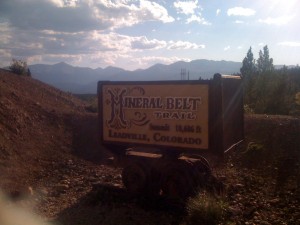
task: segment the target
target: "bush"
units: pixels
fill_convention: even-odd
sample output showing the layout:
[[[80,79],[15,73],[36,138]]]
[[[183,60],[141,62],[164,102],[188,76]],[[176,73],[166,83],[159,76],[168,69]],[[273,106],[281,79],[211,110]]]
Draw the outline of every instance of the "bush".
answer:
[[[27,65],[27,62],[25,61],[14,59],[12,59],[12,62],[9,68],[11,71],[19,75],[31,76],[31,73]]]
[[[198,224],[205,225],[218,224],[222,218],[223,215],[226,210],[226,204],[220,199],[218,199],[209,194],[205,192],[201,193],[200,193],[196,196],[188,201],[187,206],[188,215],[187,222],[190,225]]]

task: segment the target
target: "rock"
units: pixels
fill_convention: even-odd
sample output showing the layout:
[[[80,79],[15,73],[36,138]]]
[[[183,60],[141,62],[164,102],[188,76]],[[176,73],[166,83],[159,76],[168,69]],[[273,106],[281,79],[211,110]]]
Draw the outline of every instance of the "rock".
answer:
[[[281,201],[280,200],[279,198],[274,198],[276,199],[269,200],[268,202],[273,205],[277,204]]]
[[[69,189],[69,185],[67,184],[59,184],[54,187],[60,192],[65,191],[63,190]]]
[[[231,206],[233,207],[228,207],[228,212],[233,216],[237,216],[242,214],[242,211],[240,207],[238,206]]]
[[[92,187],[95,189],[102,185],[104,183],[97,181],[92,183]]]
[[[61,181],[63,183],[61,184],[69,185],[71,183],[69,179],[65,179]]]
[[[233,187],[240,188],[244,188],[244,185],[239,183],[237,184]]]
[[[32,187],[30,185],[28,188],[28,194],[32,196],[33,194],[34,196],[34,192]]]

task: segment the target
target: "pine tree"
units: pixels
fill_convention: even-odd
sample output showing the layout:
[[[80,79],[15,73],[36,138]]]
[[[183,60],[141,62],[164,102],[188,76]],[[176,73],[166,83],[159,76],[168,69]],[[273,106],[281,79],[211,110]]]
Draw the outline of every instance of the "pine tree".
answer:
[[[240,70],[241,73],[243,78],[247,79],[256,72],[256,69],[255,60],[253,56],[252,50],[251,46],[247,53],[246,57],[243,59],[242,66]]]
[[[241,75],[242,75],[244,91],[244,101],[246,105],[248,105],[252,102],[253,98],[253,89],[255,81],[255,76],[257,72],[256,66],[255,64],[255,60],[252,52],[252,48],[250,47],[245,58],[243,59],[242,66],[240,69]]]
[[[268,46],[264,46],[263,50],[259,50],[259,57],[256,61],[254,60],[251,47],[243,61],[242,67],[240,70],[242,74],[244,87],[244,99],[245,107],[250,112],[268,114],[281,114],[300,115],[300,105],[299,101],[300,97],[300,67],[289,68],[285,66],[283,68],[275,70],[272,57],[270,58]]]
[[[274,70],[273,60],[269,55],[269,50],[267,45],[263,47],[263,51],[260,50],[259,53],[259,57],[257,61],[257,67],[258,71],[261,75],[261,73],[269,72]]]

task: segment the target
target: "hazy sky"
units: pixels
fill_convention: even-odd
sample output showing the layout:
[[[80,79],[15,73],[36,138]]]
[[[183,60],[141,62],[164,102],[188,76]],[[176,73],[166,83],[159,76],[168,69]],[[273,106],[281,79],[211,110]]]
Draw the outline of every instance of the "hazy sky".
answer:
[[[300,64],[300,0],[202,0],[174,1],[160,0],[156,1],[138,0],[0,0],[0,66],[8,66],[12,58],[24,59],[30,64],[42,63],[53,64],[63,61],[76,66],[98,67],[115,66],[131,70],[139,68],[146,68],[156,63],[168,64],[181,60],[188,61],[196,59],[227,60],[241,62],[251,45],[255,58],[258,58],[258,51],[268,44],[270,55],[274,60],[274,64]]]

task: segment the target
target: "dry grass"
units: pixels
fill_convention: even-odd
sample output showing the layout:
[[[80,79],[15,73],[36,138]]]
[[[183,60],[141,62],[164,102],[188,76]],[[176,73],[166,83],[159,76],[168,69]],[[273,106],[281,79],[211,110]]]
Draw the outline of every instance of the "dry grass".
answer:
[[[188,201],[187,206],[188,215],[187,222],[189,225],[193,225],[200,224],[205,225],[218,224],[219,220],[220,222],[223,216],[227,206],[225,202],[221,199],[217,198],[210,194],[206,192],[202,192],[204,193],[200,193],[196,196]]]

